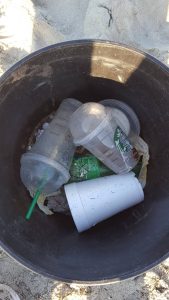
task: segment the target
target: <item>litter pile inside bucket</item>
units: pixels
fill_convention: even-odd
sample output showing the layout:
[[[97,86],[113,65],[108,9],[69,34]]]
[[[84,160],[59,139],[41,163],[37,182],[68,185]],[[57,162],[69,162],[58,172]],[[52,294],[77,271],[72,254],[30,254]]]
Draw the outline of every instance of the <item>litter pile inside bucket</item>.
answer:
[[[144,194],[143,190],[146,184],[147,171],[147,167],[149,160],[149,149],[147,144],[140,136],[140,124],[137,116],[133,110],[124,102],[112,99],[108,99],[104,100],[99,103],[91,102],[83,104],[79,101],[73,98],[63,99],[55,114],[51,115],[40,127],[36,129],[33,139],[29,141],[28,150],[21,156],[21,180],[32,196],[33,200],[26,214],[26,219],[29,220],[36,204],[47,215],[51,215],[57,213],[71,214],[78,232],[82,232],[90,228],[100,222],[144,200]]]

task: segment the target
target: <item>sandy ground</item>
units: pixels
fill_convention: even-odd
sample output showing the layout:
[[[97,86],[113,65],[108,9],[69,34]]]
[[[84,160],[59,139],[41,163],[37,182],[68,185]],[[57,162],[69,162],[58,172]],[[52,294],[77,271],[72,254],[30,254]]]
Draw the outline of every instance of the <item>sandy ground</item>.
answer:
[[[163,263],[150,271],[133,279],[114,284],[94,287],[88,287],[69,285],[50,280],[34,273],[26,269],[9,257],[2,251],[0,251],[0,283],[4,283],[12,287],[17,292],[21,299],[28,300],[106,300],[110,299],[115,300],[162,300],[169,299],[169,260],[167,260]]]
[[[129,44],[146,51],[155,56],[165,63],[169,65],[169,5],[168,0],[110,0],[42,0],[1,0],[0,5],[0,75],[13,64],[26,55],[40,48],[51,44],[68,40],[86,38],[93,38],[106,39]]]
[[[168,0],[100,0],[33,0],[1,0],[0,5],[0,75],[4,73],[10,66],[26,55],[40,48],[50,44],[68,40],[86,38],[94,38],[107,39],[132,45],[145,51],[153,55],[169,66],[169,4]],[[30,300],[34,299],[49,300],[63,299],[72,300],[88,300],[119,299],[132,300],[143,299],[158,300],[169,299],[169,259],[151,271],[134,279],[111,285],[94,287],[83,287],[71,286],[52,281],[31,272],[20,265],[2,251],[0,251],[0,282],[9,285],[16,290],[22,299]]]

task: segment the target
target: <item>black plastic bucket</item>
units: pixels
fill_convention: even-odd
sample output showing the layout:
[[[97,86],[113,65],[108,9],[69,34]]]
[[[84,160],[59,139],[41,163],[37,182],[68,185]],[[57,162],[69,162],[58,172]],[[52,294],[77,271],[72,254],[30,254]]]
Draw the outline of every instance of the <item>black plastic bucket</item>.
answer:
[[[2,78],[0,84],[0,163],[1,167],[0,178],[0,233],[1,245],[10,255],[29,268],[48,277],[63,281],[85,283],[103,283],[116,281],[131,277],[143,272],[157,264],[168,256],[169,250],[169,140],[168,136],[169,128],[169,73],[167,67],[147,54],[125,46],[103,41],[76,41],[51,46],[34,53],[22,60],[8,71]],[[47,217],[37,207],[29,223],[25,219],[25,213],[31,200],[28,193],[20,181],[19,172],[20,167],[19,160],[22,153],[34,128],[44,117],[57,108],[60,102],[67,97],[74,97],[84,101],[99,101],[106,98],[113,98],[125,101],[136,111],[141,123],[141,134],[150,147],[151,158],[148,170],[148,180],[145,192],[145,199],[143,203],[113,217],[82,234],[78,234],[71,217],[58,214]]]

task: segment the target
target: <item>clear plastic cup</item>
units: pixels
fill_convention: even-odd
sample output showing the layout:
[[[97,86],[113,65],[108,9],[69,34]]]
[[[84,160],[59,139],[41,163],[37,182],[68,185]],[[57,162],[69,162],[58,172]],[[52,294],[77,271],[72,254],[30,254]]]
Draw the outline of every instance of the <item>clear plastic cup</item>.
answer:
[[[117,124],[114,116],[111,109],[107,108],[100,104],[91,102],[84,104],[75,111],[72,115],[70,119],[70,128],[74,141],[75,145],[82,145],[92,153],[100,160],[109,168],[118,174],[126,173],[135,167],[138,161],[139,157],[137,157],[136,152],[132,145],[130,143],[125,134]]]
[[[100,105],[101,104],[107,107],[111,107],[113,110],[113,114],[115,118],[117,123],[124,132],[132,142],[136,142],[134,141],[139,137],[140,133],[140,123],[138,118],[136,114],[132,108],[125,103],[121,101],[114,99],[107,99],[100,101]]]
[[[32,147],[30,151],[22,155],[21,160],[21,170],[20,172],[22,181],[29,191],[33,194],[35,193],[37,189],[41,189],[44,195],[49,195],[55,193],[60,187],[62,185],[68,181],[70,177],[69,173],[69,169],[71,165],[75,149],[75,146],[73,142],[72,136],[68,127],[70,117],[77,109],[82,103],[78,100],[69,98],[62,101],[53,119],[49,125],[35,143]]]

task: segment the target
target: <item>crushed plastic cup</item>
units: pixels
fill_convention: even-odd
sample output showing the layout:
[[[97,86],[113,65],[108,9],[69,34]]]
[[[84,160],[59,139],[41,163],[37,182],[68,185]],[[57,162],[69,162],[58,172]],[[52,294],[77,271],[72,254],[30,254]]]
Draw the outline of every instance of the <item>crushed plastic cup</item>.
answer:
[[[124,175],[113,175],[95,179],[82,182],[68,184],[64,186],[67,199],[72,216],[78,232],[82,232],[94,226],[98,223],[122,211],[139,203],[144,200],[144,193],[140,183],[139,182],[132,172]]]
[[[140,123],[138,118],[136,114],[132,108],[130,106],[123,102],[115,99],[107,99],[100,101],[100,104],[105,105],[103,106],[112,108],[112,111],[118,125],[128,137],[132,142],[136,142],[134,141],[139,137],[140,133]]]
[[[75,150],[75,146],[73,142],[72,136],[68,127],[68,123],[71,115],[81,104],[81,102],[75,99],[69,98],[62,101],[53,119],[50,124],[46,127],[44,131],[32,147],[30,151],[22,155],[21,160],[21,172],[20,170],[21,179],[24,184],[33,196],[37,190],[41,185],[41,190],[44,195],[49,195],[55,193],[62,185],[68,181],[70,177],[69,170],[71,165]]]
[[[100,104],[91,102],[81,105],[72,115],[70,119],[70,129],[73,137],[75,145],[81,145],[88,150],[100,160],[109,168],[113,171],[118,174],[126,173],[132,170],[136,165],[139,159],[138,153],[137,152],[132,145],[125,134],[118,125],[114,116],[111,109],[107,108]]]

